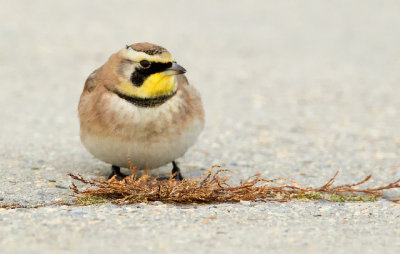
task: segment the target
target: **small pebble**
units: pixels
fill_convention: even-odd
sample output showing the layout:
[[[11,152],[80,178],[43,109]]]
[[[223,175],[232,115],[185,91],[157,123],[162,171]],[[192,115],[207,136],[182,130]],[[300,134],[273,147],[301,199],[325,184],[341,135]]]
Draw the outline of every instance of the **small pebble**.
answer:
[[[242,205],[246,206],[250,206],[251,204],[251,202],[249,201],[245,201],[241,200],[240,203]]]
[[[84,215],[89,213],[80,209],[74,209],[71,211],[71,215]]]

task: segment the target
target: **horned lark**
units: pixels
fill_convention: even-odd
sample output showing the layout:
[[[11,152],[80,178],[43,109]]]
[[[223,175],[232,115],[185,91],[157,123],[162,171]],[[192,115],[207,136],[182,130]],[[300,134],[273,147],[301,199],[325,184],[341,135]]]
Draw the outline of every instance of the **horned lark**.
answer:
[[[86,81],[78,106],[80,120],[81,140],[88,151],[97,158],[112,165],[112,172],[109,177],[116,175],[119,180],[125,176],[120,171],[120,167],[129,167],[129,158],[135,167],[139,169],[154,169],[171,162],[173,166],[172,174],[176,174],[177,181],[183,179],[175,160],[180,157],[194,144],[204,125],[204,112],[200,96],[197,90],[189,84],[184,74],[186,70],[177,64],[169,52],[163,47],[148,43],[137,43],[126,47],[113,54],[104,65],[92,72]]]

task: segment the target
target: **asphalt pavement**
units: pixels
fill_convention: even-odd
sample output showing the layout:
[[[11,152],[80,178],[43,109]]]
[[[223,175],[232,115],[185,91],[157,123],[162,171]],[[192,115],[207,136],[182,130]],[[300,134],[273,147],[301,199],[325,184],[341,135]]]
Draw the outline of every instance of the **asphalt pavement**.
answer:
[[[95,69],[104,63],[111,54],[130,43],[148,41],[166,47],[186,70],[189,81],[201,92],[206,112],[206,127],[195,146],[178,161],[186,177],[197,177],[214,164],[233,170],[233,183],[260,172],[266,178],[287,177],[305,185],[316,186],[324,184],[336,171],[340,171],[337,184],[353,183],[372,173],[374,178],[365,186],[383,185],[400,178],[400,32],[400,2],[396,1],[167,1],[18,1],[0,1],[0,204],[15,204],[26,208],[0,209],[0,253],[188,253],[307,253],[400,253],[400,206],[384,199],[373,203],[339,203],[319,202],[257,203],[181,206],[161,204],[142,204],[120,207],[109,204],[81,207],[67,205],[73,202],[69,188],[71,180],[66,173],[81,174],[88,178],[107,177],[110,166],[92,157],[80,143],[77,104],[86,78]],[[169,174],[170,165],[151,172],[163,176]],[[399,198],[400,191],[387,191],[384,197]]]

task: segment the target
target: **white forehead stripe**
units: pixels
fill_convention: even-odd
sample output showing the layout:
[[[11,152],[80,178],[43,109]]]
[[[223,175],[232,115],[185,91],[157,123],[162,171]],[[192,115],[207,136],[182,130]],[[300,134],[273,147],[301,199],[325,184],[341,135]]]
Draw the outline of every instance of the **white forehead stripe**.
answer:
[[[167,52],[163,52],[162,54],[150,55],[147,54],[143,52],[136,51],[130,47],[127,49],[122,49],[122,56],[125,58],[135,62],[138,62],[144,59],[151,61],[162,62],[170,62],[174,61],[174,60],[171,55]]]

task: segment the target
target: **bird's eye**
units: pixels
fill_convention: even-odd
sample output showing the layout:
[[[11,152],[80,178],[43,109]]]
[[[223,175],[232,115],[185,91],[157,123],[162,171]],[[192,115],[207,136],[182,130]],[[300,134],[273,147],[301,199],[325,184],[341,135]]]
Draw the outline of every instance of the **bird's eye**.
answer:
[[[150,62],[146,60],[142,60],[141,62],[140,60],[140,65],[144,68],[149,68],[150,66]]]

